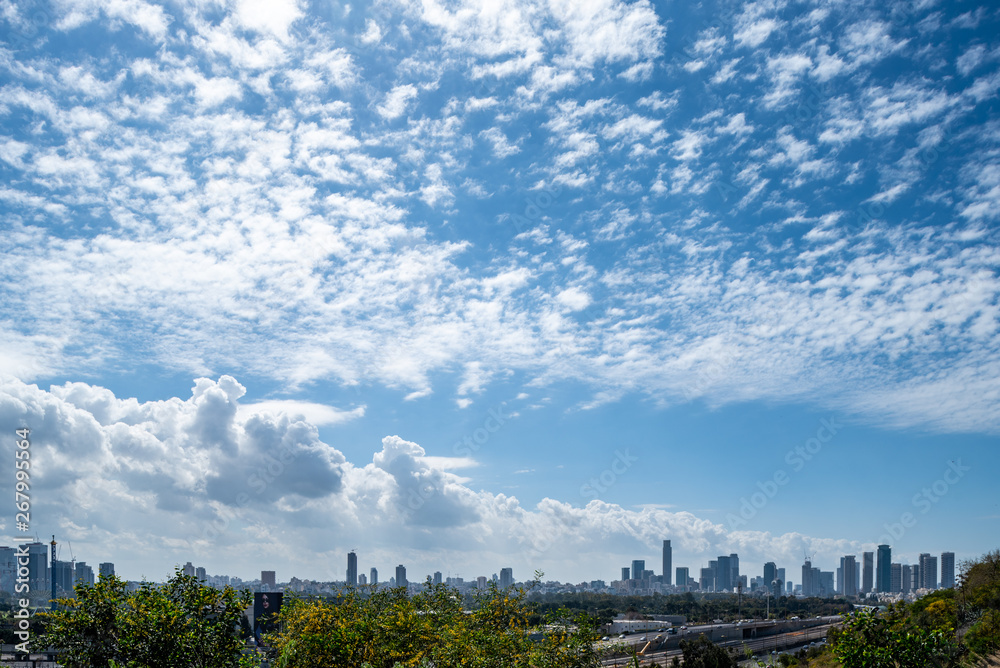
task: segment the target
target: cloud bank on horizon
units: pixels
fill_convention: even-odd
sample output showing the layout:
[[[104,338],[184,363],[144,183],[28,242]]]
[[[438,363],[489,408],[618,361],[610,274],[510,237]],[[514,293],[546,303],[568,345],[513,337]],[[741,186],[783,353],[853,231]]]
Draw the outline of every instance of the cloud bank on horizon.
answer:
[[[570,411],[635,400],[667,407],[697,400],[718,408],[753,401],[829,408],[884,429],[996,436],[1000,429],[1000,231],[1000,127],[994,109],[1000,84],[1000,9],[961,2],[826,3],[782,0],[692,5],[616,0],[470,0],[344,4],[290,0],[150,3],[56,0],[0,4],[0,223],[5,247],[0,265],[0,419],[32,416],[53,433],[46,484],[76,509],[64,529],[180,553],[199,546],[205,523],[228,517],[267,544],[265,501],[296,540],[315,541],[312,530],[337,510],[343,540],[366,528],[385,550],[398,541],[423,554],[444,550],[531,554],[535,539],[560,538],[559,564],[585,553],[585,532],[648,547],[665,529],[695,552],[723,545],[750,554],[766,541],[790,556],[858,548],[838,540],[734,531],[689,513],[547,500],[529,509],[508,495],[474,490],[459,473],[474,462],[429,456],[422,445],[388,433],[370,463],[353,463],[318,437],[317,425],[348,424],[364,415],[364,403],[336,410],[310,391],[319,384],[396,391],[402,403],[444,396],[464,409],[501,382],[539,395],[556,386],[580,388]],[[100,388],[103,378],[140,368],[199,379],[192,397],[142,403]],[[233,505],[262,457],[277,448],[298,463],[239,509]],[[224,374],[275,389],[266,406],[240,405],[241,385]],[[219,551],[234,555],[251,548],[233,532],[220,532]],[[407,504],[424,489],[436,490],[415,511]],[[144,510],[135,516],[110,512],[126,502]]]
[[[198,379],[189,398],[144,402],[118,398],[107,389],[78,382],[53,387],[48,391],[11,379],[0,382],[0,425],[38,425],[31,433],[33,488],[42,489],[31,512],[38,517],[59,517],[60,540],[68,540],[91,561],[111,560],[135,577],[163,578],[177,559],[208,564],[210,573],[222,572],[236,564],[279,564],[283,573],[323,581],[342,580],[345,546],[364,545],[363,562],[385,568],[402,561],[416,580],[446,564],[471,567],[467,555],[474,552],[479,563],[513,565],[522,580],[537,569],[555,575],[593,573],[594,566],[617,556],[624,562],[659,546],[663,536],[671,536],[675,550],[699,554],[739,552],[745,560],[785,559],[790,566],[805,551],[830,558],[862,548],[861,542],[819,538],[790,532],[779,536],[708,521],[690,512],[649,507],[636,510],[595,499],[582,506],[547,498],[532,508],[523,507],[515,496],[473,490],[458,472],[477,463],[462,457],[428,457],[423,447],[395,435],[386,436],[370,463],[349,463],[341,452],[320,440],[316,427],[288,405],[278,411],[239,402],[246,389],[229,375],[216,380]],[[0,490],[12,491],[10,481],[1,480]]]

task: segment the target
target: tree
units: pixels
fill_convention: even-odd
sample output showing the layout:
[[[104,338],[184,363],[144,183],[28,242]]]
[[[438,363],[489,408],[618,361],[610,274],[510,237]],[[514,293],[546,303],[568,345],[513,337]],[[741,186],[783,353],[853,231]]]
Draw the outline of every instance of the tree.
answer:
[[[688,668],[735,668],[737,663],[731,654],[723,648],[716,645],[702,634],[696,640],[681,640],[680,645],[683,655],[683,667]]]
[[[280,617],[284,628],[273,641],[279,668],[345,667],[386,668],[431,665],[441,668],[454,667],[539,667],[587,668],[601,665],[594,646],[598,637],[594,623],[584,612],[566,610],[550,615],[540,627],[533,629],[529,621],[531,612],[525,601],[526,591],[516,588],[498,589],[495,585],[477,594],[472,611],[464,610],[463,601],[452,587],[427,583],[422,591],[410,597],[403,589],[356,587],[337,600],[286,598]]]
[[[137,591],[128,591],[126,583],[114,576],[104,576],[94,585],[80,584],[75,588],[76,599],[58,599],[59,609],[42,614],[47,622],[45,631],[33,640],[35,648],[53,647],[63,651],[59,662],[67,668],[105,668],[111,664],[131,668],[232,668],[239,666],[242,646],[239,620],[252,600],[249,592],[238,592],[230,587],[220,590],[205,585],[192,576],[185,576],[179,569],[163,587],[144,582]]]
[[[864,610],[845,617],[843,626],[837,633],[830,636],[835,654],[845,668],[924,668],[930,666],[949,666],[957,664],[959,649],[950,630],[933,630],[922,627],[909,616],[905,604],[890,607],[883,615],[871,610]]]

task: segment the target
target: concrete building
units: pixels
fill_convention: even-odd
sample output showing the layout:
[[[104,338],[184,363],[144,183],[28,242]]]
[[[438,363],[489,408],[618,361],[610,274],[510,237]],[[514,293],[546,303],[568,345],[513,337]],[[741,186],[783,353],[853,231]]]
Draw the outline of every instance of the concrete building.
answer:
[[[941,555],[941,579],[940,586],[942,589],[949,588],[954,588],[955,584],[955,554],[952,552],[943,552]]]
[[[370,570],[369,581],[371,585],[377,585],[379,581],[378,578],[378,573],[377,568],[373,567]]]
[[[763,585],[768,588],[772,588],[772,582],[778,578],[777,571],[777,565],[773,562],[766,562],[763,567]]]
[[[27,548],[29,555],[29,586],[33,593],[37,591],[43,592],[47,594],[50,592],[50,569],[49,564],[50,560],[49,547],[46,543],[35,542],[27,544]]]
[[[677,586],[688,588],[690,576],[689,575],[689,567],[677,567],[675,571],[675,581]]]
[[[512,570],[509,566],[501,569],[499,577],[499,586],[501,589],[505,589],[514,585],[514,580]]]
[[[407,587],[408,583],[406,575],[406,568],[401,564],[396,566],[395,573],[395,585],[398,587]]]
[[[668,586],[672,584],[673,567],[672,566],[672,549],[670,540],[663,540],[662,549],[662,568],[663,584]],[[678,582],[675,584],[682,586],[686,586],[687,582]]]
[[[260,578],[263,591],[273,591],[276,587],[276,572],[271,570],[262,570]]]
[[[433,584],[441,584],[442,582],[442,574],[440,571],[436,571],[433,575]]]
[[[621,580],[626,581],[630,579],[630,574],[631,572],[629,567],[622,567],[621,572]]]
[[[115,576],[115,568],[113,562],[103,562],[99,564],[99,577],[111,576]]]
[[[644,574],[645,568],[645,560],[633,560],[631,563],[631,573],[632,579],[636,579],[638,580],[642,579]]]

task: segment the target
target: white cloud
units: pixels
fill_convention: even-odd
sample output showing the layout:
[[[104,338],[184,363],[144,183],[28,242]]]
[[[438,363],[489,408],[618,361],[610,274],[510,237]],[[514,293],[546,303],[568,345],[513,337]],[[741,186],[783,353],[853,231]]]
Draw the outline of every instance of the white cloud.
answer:
[[[384,118],[389,119],[394,119],[406,113],[411,103],[417,98],[418,92],[416,87],[411,84],[406,84],[394,87],[386,96],[383,104],[379,105],[377,109],[378,113]]]

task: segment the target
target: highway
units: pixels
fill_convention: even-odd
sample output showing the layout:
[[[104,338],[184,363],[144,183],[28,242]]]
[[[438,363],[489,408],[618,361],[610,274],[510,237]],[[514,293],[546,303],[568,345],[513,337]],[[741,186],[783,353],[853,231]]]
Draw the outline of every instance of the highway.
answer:
[[[609,650],[616,646],[622,649],[613,656],[602,660],[603,666],[627,666],[631,660],[632,651],[639,652],[651,641],[655,642],[640,659],[640,665],[649,666],[655,661],[661,666],[665,658],[668,662],[673,656],[682,657],[682,652],[678,649],[659,649],[649,651],[668,640],[679,639],[693,639],[702,634],[720,633],[724,639],[728,631],[732,629],[733,635],[742,634],[742,627],[730,624],[693,626],[676,635],[654,632],[645,634],[637,633],[622,639],[615,638],[600,643],[602,649]],[[719,640],[715,643],[722,647],[739,649],[741,655],[745,647],[762,658],[773,650],[779,651],[790,648],[795,648],[825,638],[829,629],[840,623],[840,617],[826,617],[818,621],[819,625],[799,630],[785,632],[760,638],[745,639],[739,638]],[[663,641],[656,643],[654,638],[663,635]],[[644,634],[648,641],[639,640]]]

